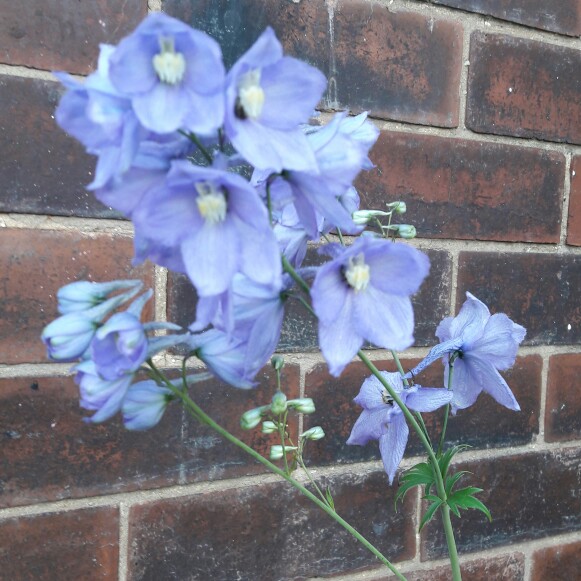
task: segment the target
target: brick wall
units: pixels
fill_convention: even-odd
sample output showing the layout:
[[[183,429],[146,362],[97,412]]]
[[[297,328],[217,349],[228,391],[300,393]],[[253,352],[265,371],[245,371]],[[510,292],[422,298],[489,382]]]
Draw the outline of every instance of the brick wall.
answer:
[[[478,512],[456,521],[465,579],[570,580],[581,578],[581,47],[581,0],[383,0],[150,0],[76,2],[0,0],[0,395],[0,578],[10,580],[126,579],[131,580],[240,579],[251,580],[300,579],[331,575],[350,581],[386,578],[371,556],[307,501],[171,407],[158,428],[145,434],[126,433],[117,420],[98,426],[84,426],[68,365],[48,365],[37,336],[55,314],[55,291],[67,281],[137,276],[156,286],[155,315],[190,322],[192,292],[186,280],[149,265],[131,270],[131,227],[83,191],[93,172],[93,161],[54,125],[53,112],[61,91],[49,72],[56,69],[85,75],[95,64],[98,42],[118,42],[149,10],[163,10],[211,33],[221,42],[229,65],[270,23],[289,52],[319,67],[330,79],[324,109],[368,110],[382,133],[372,156],[377,168],[359,179],[358,187],[368,207],[403,198],[420,235],[415,244],[429,253],[433,266],[430,278],[416,297],[417,345],[403,356],[407,367],[427,352],[438,320],[457,311],[467,290],[529,329],[515,367],[505,375],[523,409],[515,415],[483,395],[476,406],[450,420],[449,439],[473,445],[458,461],[487,492],[483,496],[495,519],[489,525]],[[448,580],[443,535],[437,522],[417,537],[414,530],[424,507],[413,493],[396,513],[375,446],[347,448],[345,441],[358,411],[351,401],[367,372],[356,363],[334,382],[316,349],[313,325],[295,309],[286,320],[282,344],[288,355],[283,377],[290,393],[314,396],[319,409],[303,425],[321,424],[329,435],[312,448],[311,463],[319,479],[332,488],[339,511],[417,580]],[[239,413],[269,398],[274,377],[265,369],[259,389],[249,394],[211,382],[196,388],[195,400],[236,433]],[[404,466],[410,466],[421,447],[412,437]],[[255,434],[244,434],[245,439],[266,452],[269,442]],[[392,368],[388,354],[377,350],[371,354],[381,367]],[[439,384],[439,367],[424,376],[425,384]]]

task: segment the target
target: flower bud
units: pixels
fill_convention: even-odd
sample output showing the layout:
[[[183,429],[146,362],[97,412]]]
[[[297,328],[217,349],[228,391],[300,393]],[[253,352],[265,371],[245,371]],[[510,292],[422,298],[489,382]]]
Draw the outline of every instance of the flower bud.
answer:
[[[398,214],[402,214],[406,212],[407,208],[406,203],[402,201],[398,201],[391,203],[387,204],[388,208],[389,208],[394,212]]]
[[[313,440],[313,441],[321,439],[325,436],[324,430],[320,426],[316,426],[311,428],[302,434],[301,437],[304,439]]]
[[[268,420],[263,422],[262,427],[262,433],[267,434],[271,434],[277,432],[278,430],[277,425],[272,421]]]
[[[299,398],[297,399],[293,399],[288,402],[288,406],[296,411],[301,413],[308,414],[315,412],[315,406],[312,398]]]
[[[274,369],[278,371],[280,371],[283,367],[285,362],[283,357],[278,355],[276,355],[271,358],[271,364]]]
[[[368,224],[373,218],[380,216],[388,216],[389,213],[377,210],[358,210],[352,213],[352,219],[355,224],[361,226]]]
[[[281,391],[277,391],[272,398],[272,402],[270,408],[272,414],[277,415],[283,414],[287,409],[287,397]]]
[[[270,460],[279,460],[283,458],[283,445],[273,445],[270,450]],[[284,446],[284,452],[288,454],[289,452],[297,450],[297,447],[293,446]]]
[[[399,237],[406,239],[411,239],[415,238],[417,233],[416,228],[412,225],[402,224],[398,226],[397,233]]]
[[[258,425],[262,420],[262,416],[266,413],[270,406],[263,406],[246,411],[242,416],[240,420],[240,424],[242,428],[247,430],[252,429]]]

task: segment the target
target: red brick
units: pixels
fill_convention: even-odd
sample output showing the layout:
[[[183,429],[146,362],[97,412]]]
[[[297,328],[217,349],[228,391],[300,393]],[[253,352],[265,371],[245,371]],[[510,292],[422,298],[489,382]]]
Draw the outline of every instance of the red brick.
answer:
[[[13,581],[49,581],[71,579],[83,579],[89,581],[104,579],[108,580],[117,578],[119,549],[118,544],[119,515],[116,508],[97,508],[0,520],[0,569],[2,579]]]
[[[496,35],[474,32],[471,38],[470,62],[466,124],[472,131],[568,143],[581,144],[581,104],[579,84],[581,69],[581,51],[531,40],[502,35]]]
[[[501,406],[486,394],[482,394],[476,404],[449,418],[446,440],[447,445],[466,444],[476,448],[506,447],[530,443],[539,431],[540,400],[542,359],[537,355],[517,359],[515,366],[503,374],[521,407],[521,412],[516,413]],[[352,401],[359,391],[360,386],[370,373],[362,363],[352,363],[338,379],[330,377],[325,366],[320,364],[306,375],[306,393],[313,398],[317,409],[315,413],[305,417],[305,428],[321,425],[326,433],[325,438],[309,445],[306,455],[307,460],[314,465],[368,461],[380,458],[377,442],[372,442],[365,446],[354,446],[345,444],[362,409]],[[422,386],[443,387],[443,366],[439,361],[414,379]],[[423,415],[431,438],[436,442],[441,432],[443,410]],[[406,457],[426,454],[416,434],[411,432],[406,452]],[[393,361],[380,361],[375,364],[381,370],[396,371]],[[401,359],[405,370],[413,368],[420,361],[413,359]]]
[[[545,415],[545,439],[550,442],[572,440],[581,438],[581,354],[562,354],[551,356],[549,363],[548,388]]]
[[[153,270],[150,264],[135,269],[129,268],[132,255],[132,242],[129,238],[106,235],[84,235],[67,231],[57,231],[14,229],[0,229],[0,279],[2,283],[2,300],[0,304],[0,343],[1,363],[47,362],[45,349],[39,337],[44,326],[58,316],[55,296],[58,288],[74,280],[84,279],[102,281],[124,278],[141,278],[149,288],[153,283]],[[152,312],[151,300],[144,317],[150,316]]]
[[[330,72],[331,80],[330,101],[332,105],[335,99],[340,108],[349,108],[355,111],[369,110],[373,116],[426,125],[453,127],[458,126],[459,92],[463,30],[461,24],[452,21],[436,19],[414,12],[391,12],[386,6],[361,0],[340,0],[334,10],[334,39],[332,47],[334,59]]]
[[[11,506],[121,492],[177,484],[184,450],[181,441],[182,409],[176,404],[170,406],[157,428],[143,432],[131,432],[124,429],[118,418],[99,425],[82,423],[82,416],[91,415],[80,410],[78,389],[71,378],[29,376],[0,380],[0,443],[2,450],[0,465],[0,506]]]
[[[570,193],[568,215],[567,242],[570,245],[581,246],[581,156],[574,156],[571,163],[570,186]]]
[[[560,234],[561,206],[564,189],[565,159],[561,153],[502,144],[387,131],[383,131],[370,155],[377,168],[360,174],[356,184],[362,196],[362,207],[382,209],[387,201],[402,200],[406,202],[408,212],[402,218],[414,224],[420,237],[558,243]]]
[[[515,581],[524,581],[525,577],[525,569],[524,556],[521,552],[488,559],[482,558],[466,562],[461,564],[461,572],[464,579],[471,581],[487,581],[494,580]],[[452,581],[452,574],[450,568],[446,566],[441,566],[433,568],[414,571],[405,574],[407,581]],[[372,578],[368,581],[377,581],[386,580],[385,576]],[[395,579],[395,576],[387,576],[389,580]]]
[[[80,2],[73,0],[45,0],[41,2],[12,2],[8,0],[0,0],[0,11],[3,15],[0,25],[0,62],[7,64],[20,65],[49,70],[57,69],[77,73],[87,73],[96,65],[99,43],[116,43],[133,29],[147,13],[147,0],[126,0],[121,7],[115,2],[109,0],[104,2]]]
[[[547,452],[531,453],[499,458],[461,463],[455,467],[459,470],[467,470],[473,474],[465,478],[465,486],[472,485],[485,489],[478,496],[490,510],[493,519],[490,524],[480,511],[463,511],[461,520],[453,516],[453,524],[459,552],[469,552],[483,550],[562,533],[581,530],[581,498],[572,492],[581,488],[581,473],[578,468],[581,461],[581,450],[569,448]],[[439,517],[422,530],[422,559],[427,560],[447,555],[447,550]]]
[[[572,36],[581,36],[581,2],[577,0],[560,0],[556,2],[547,2],[543,0],[433,0],[434,3],[491,16],[504,20],[540,29]]]
[[[347,572],[375,565],[378,561],[348,533],[311,502],[285,483],[277,483],[160,501],[133,507],[130,514],[129,547],[129,579],[203,578],[208,579],[278,579],[295,580],[334,573]],[[331,488],[338,513],[394,561],[413,557],[415,544],[412,516],[415,496],[412,492],[397,512],[393,511],[393,490],[388,487],[382,471],[369,474],[335,476],[319,481],[320,485]]]
[[[2,187],[0,191],[0,211],[9,212],[91,217],[113,217],[117,215],[94,198],[93,194],[85,190],[85,185],[91,182],[95,160],[84,153],[83,148],[56,125],[54,111],[62,92],[59,84],[49,81],[0,75],[0,129],[4,137],[0,142],[0,174],[2,178]]]
[[[465,299],[465,292],[469,291],[486,304],[492,312],[505,312],[512,320],[528,329],[524,343],[532,345],[547,344],[578,344],[581,340],[581,295],[576,291],[581,285],[581,257],[572,255],[509,253],[461,252],[459,258],[457,303],[456,308],[460,308]]]
[[[581,542],[577,542],[570,544],[544,548],[537,551],[533,554],[533,567],[531,581],[543,581],[547,580],[556,581],[570,581],[581,578]]]
[[[327,73],[329,66],[329,27],[327,7],[318,0],[302,0],[298,2],[286,2],[282,3],[277,0],[244,0],[244,2],[228,0],[162,0],[163,11],[209,34],[218,41],[221,47],[225,63],[229,67],[251,46],[267,26],[271,26],[288,54],[306,61]]]

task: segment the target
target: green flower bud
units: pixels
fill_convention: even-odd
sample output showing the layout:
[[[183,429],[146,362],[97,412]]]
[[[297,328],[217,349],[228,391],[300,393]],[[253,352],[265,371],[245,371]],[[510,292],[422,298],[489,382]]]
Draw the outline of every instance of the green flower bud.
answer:
[[[388,216],[389,213],[377,210],[358,210],[352,213],[352,217],[354,224],[362,226],[368,224],[373,218],[381,216]]]
[[[270,460],[279,460],[283,458],[283,449],[282,445],[273,445],[270,450]],[[284,450],[287,454],[293,451],[297,450],[297,447],[291,446],[284,446]]]
[[[266,434],[270,434],[278,431],[277,425],[272,421],[268,420],[263,422],[262,427],[262,433]]]
[[[262,407],[252,409],[247,411],[241,416],[240,422],[241,428],[247,430],[252,429],[258,425],[262,421],[262,417],[268,410],[271,406],[260,406]]]
[[[411,239],[415,238],[417,233],[416,228],[412,225],[402,224],[398,226],[397,233],[399,237],[406,239]]]
[[[274,394],[270,408],[272,413],[275,415],[279,415],[284,413],[287,409],[287,397],[281,392],[279,391]]]
[[[271,364],[274,369],[278,371],[280,371],[283,367],[285,363],[284,359],[282,356],[276,355],[271,358]]]
[[[316,426],[311,428],[302,434],[301,436],[303,439],[307,439],[315,441],[320,439],[325,436],[324,430],[320,426]]]
[[[288,406],[300,413],[309,414],[315,412],[315,406],[312,398],[299,398],[288,401]]]
[[[407,208],[406,203],[402,201],[398,201],[388,204],[387,203],[388,208],[392,209],[392,211],[398,214],[402,214],[406,212]]]

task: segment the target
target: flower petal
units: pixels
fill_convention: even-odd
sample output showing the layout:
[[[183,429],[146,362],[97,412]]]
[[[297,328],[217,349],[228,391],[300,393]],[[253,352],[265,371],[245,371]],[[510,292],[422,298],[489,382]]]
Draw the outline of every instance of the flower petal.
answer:
[[[419,412],[431,412],[450,402],[454,394],[449,390],[441,388],[423,388],[419,387],[415,392],[409,394],[406,400],[407,407]]]
[[[394,414],[386,432],[379,440],[379,446],[385,470],[388,476],[390,485],[392,484],[395,476],[396,471],[403,457],[407,443],[409,431],[405,418],[402,414]]]
[[[385,433],[388,428],[386,423],[388,410],[383,407],[369,411],[364,410],[353,426],[350,436],[346,443],[349,445],[364,445],[373,440],[379,440],[381,436]]]
[[[513,393],[505,381],[491,363],[472,355],[466,365],[470,365],[473,375],[478,375],[483,390],[496,400],[500,404],[509,409],[516,411],[520,411],[520,407]]]

